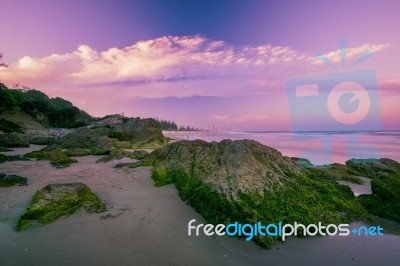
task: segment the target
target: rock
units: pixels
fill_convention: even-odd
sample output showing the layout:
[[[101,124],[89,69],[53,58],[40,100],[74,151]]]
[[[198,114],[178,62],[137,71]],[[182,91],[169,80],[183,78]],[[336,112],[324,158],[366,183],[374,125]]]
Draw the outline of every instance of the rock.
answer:
[[[30,153],[24,155],[24,157],[31,158],[35,158],[41,160],[49,160],[52,166],[56,167],[57,168],[63,168],[67,167],[72,163],[77,163],[78,161],[74,159],[69,158],[61,149],[55,149],[51,150],[45,149],[43,149],[39,151],[34,151]]]
[[[389,175],[400,175],[400,170],[399,163],[393,160],[385,158],[380,159],[353,159],[346,161],[346,165],[351,172],[361,176],[366,176],[371,178],[380,177],[385,177]]]
[[[114,168],[119,169],[126,167],[127,167],[131,164],[129,163],[119,163],[115,165]]]
[[[13,186],[18,184],[20,186],[26,186],[27,184],[27,178],[16,175],[7,175],[3,173],[0,173],[0,187],[6,187]]]
[[[254,141],[248,140],[238,141],[224,140],[218,143],[214,142],[209,143],[201,140],[193,141],[181,141],[168,145],[164,148],[155,151],[149,155],[147,161],[156,158],[156,165],[155,169],[164,169],[183,170],[186,174],[198,177],[206,184],[228,197],[237,198],[238,193],[258,193],[262,195],[266,187],[272,184],[281,185],[284,180],[288,178],[285,173],[300,173],[301,169],[290,158],[282,156],[280,152],[275,149],[262,145]]]
[[[44,187],[35,193],[30,204],[24,214],[20,218],[14,229],[17,231],[21,231],[26,229],[35,223],[46,224],[54,221],[63,216],[68,216],[82,208],[88,213],[98,213],[106,211],[106,207],[90,189],[89,187],[82,183],[69,183],[65,184],[50,184]]]
[[[55,141],[56,139],[53,137],[39,136],[37,136],[30,139],[29,138],[29,142],[30,144],[43,145],[47,145]]]
[[[322,179],[308,173],[305,169],[300,168],[296,162],[290,158],[284,156],[278,151],[251,140],[240,140],[236,141],[226,140],[208,143],[200,140],[193,141],[181,141],[169,144],[162,148],[155,150],[141,161],[141,165],[153,165],[152,177],[156,186],[174,183],[179,192],[179,196],[205,218],[208,222],[213,224],[234,222],[255,224],[260,221],[271,223],[276,223],[280,222],[293,224],[295,221],[306,225],[318,222],[324,224],[349,222],[355,219],[366,217],[367,213],[364,208],[357,200],[349,187],[340,185],[334,181]],[[257,235],[252,239],[258,244],[268,248],[280,238],[274,237]],[[128,167],[137,167],[131,163]]]
[[[29,160],[29,159],[21,157],[16,155],[17,156],[8,156],[0,153],[0,163],[2,163],[8,161],[25,161]]]
[[[395,221],[400,223],[400,163],[390,159],[383,158],[381,159],[353,159],[346,162],[346,165],[353,171],[360,175],[372,178],[371,184],[372,194],[359,196],[359,200],[363,205],[371,214]]]
[[[114,149],[116,150],[112,150],[109,155],[100,159],[95,162],[98,163],[104,163],[108,162],[112,160],[117,160],[121,159],[125,157],[129,157],[131,154],[131,152],[126,151],[122,149]]]
[[[29,147],[29,144],[24,136],[20,134],[16,133],[3,133],[5,134],[0,134],[0,147],[15,148]]]
[[[0,147],[0,152],[9,152],[14,150],[8,148],[2,147]]]
[[[158,123],[152,119],[126,118],[119,116],[110,116],[96,122],[91,125],[79,128],[72,132],[60,138],[55,142],[49,145],[48,149],[60,148],[64,149],[75,148],[83,148],[92,150],[92,154],[108,154],[112,149],[119,148],[128,148],[146,146],[159,147],[163,145],[165,141]]]
[[[333,181],[343,180],[357,184],[363,184],[364,182],[358,177],[361,176],[353,173],[355,172],[350,170],[348,166],[340,164],[334,163],[335,164],[328,165],[308,167],[303,167],[305,168],[304,170],[308,175],[317,177],[318,178]]]
[[[72,149],[67,149],[65,152],[65,154],[69,157],[78,157],[90,155],[90,152],[85,149],[79,148],[70,148]]]
[[[133,151],[129,157],[133,159],[141,160],[142,159],[146,157],[149,153],[147,151],[143,150],[137,150]]]
[[[315,167],[309,160],[304,158],[292,157],[291,159],[301,168],[311,168]]]
[[[49,136],[53,136],[51,137],[59,138],[64,136],[68,134],[73,132],[74,131],[73,129],[63,128],[51,128],[47,130],[48,137]]]

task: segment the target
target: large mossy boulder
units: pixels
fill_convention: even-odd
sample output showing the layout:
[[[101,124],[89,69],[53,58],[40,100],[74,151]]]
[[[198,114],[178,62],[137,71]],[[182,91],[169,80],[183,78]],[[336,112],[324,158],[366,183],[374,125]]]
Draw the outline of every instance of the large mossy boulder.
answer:
[[[27,178],[16,175],[7,175],[3,173],[0,173],[0,187],[8,187],[16,185],[23,186],[27,185]]]
[[[177,187],[180,197],[199,212],[209,222],[213,224],[234,222],[254,224],[260,221],[264,223],[299,223],[308,224],[320,222],[324,224],[348,222],[356,219],[365,217],[367,213],[352,192],[350,188],[339,184],[335,181],[320,178],[314,175],[309,175],[292,159],[284,156],[278,151],[251,140],[225,140],[218,142],[193,141],[181,141],[170,144],[160,149],[155,150],[142,161],[141,165],[153,165],[153,178],[157,186],[173,183]],[[254,240],[259,244],[267,247],[276,242],[279,238],[255,236]]]
[[[20,148],[29,147],[29,144],[24,136],[24,135],[13,132],[12,133],[8,133],[0,134],[0,147],[15,148]]]
[[[16,231],[21,231],[26,229],[35,223],[46,224],[54,221],[63,216],[68,216],[83,208],[88,213],[98,213],[106,211],[106,207],[94,193],[92,192],[88,186],[82,183],[68,183],[66,184],[51,184],[47,185],[35,193],[28,207],[25,212],[20,218],[15,228]]]

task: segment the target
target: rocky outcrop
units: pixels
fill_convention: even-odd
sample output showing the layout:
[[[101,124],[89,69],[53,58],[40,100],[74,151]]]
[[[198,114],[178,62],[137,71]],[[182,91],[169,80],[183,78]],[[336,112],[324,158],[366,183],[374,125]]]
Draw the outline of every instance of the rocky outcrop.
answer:
[[[3,173],[0,173],[0,187],[7,187],[16,185],[23,186],[27,185],[27,178],[16,175],[7,175]]]
[[[158,123],[152,119],[127,118],[117,115],[113,116],[109,116],[90,125],[76,129],[75,131],[60,138],[55,142],[46,147],[49,149],[58,148],[66,149],[73,148],[83,148],[92,150],[92,154],[108,154],[112,149],[119,148],[132,148],[143,147],[156,148],[161,146],[165,141]]]
[[[367,214],[364,208],[355,197],[349,187],[341,185],[333,180],[321,179],[314,175],[308,175],[304,169],[300,168],[295,160],[284,156],[278,151],[251,140],[242,140],[236,141],[226,140],[208,143],[200,140],[193,141],[181,141],[169,144],[162,148],[154,151],[142,160],[141,165],[153,166],[153,172],[152,176],[157,186],[173,183],[177,187],[180,197],[198,211],[210,223],[228,223],[234,221],[253,224],[261,221],[271,223],[292,223],[296,222],[307,224],[320,222],[324,224],[346,222],[363,217]],[[254,240],[262,246],[270,246],[278,238],[256,236]],[[139,164],[131,164],[130,167],[135,167]]]
[[[106,207],[90,189],[89,187],[82,183],[68,183],[66,184],[50,184],[44,187],[35,193],[26,211],[20,218],[15,228],[16,231],[21,231],[26,229],[35,223],[46,224],[54,221],[63,216],[68,216],[82,208],[88,213],[98,213],[106,211]]]

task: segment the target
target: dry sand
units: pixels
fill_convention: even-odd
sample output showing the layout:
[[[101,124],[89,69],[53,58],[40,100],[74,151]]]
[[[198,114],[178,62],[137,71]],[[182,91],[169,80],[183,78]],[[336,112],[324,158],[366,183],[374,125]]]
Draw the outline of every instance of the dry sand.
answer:
[[[9,174],[17,174],[28,178],[29,185],[21,187],[0,188],[0,265],[261,265],[400,265],[400,235],[387,235],[379,238],[357,237],[335,237],[293,238],[268,250],[261,249],[253,243],[226,237],[187,237],[187,224],[192,218],[204,223],[202,217],[180,199],[174,186],[155,187],[150,177],[151,170],[148,166],[135,169],[114,169],[113,166],[122,161],[118,160],[103,164],[94,163],[100,156],[77,157],[80,162],[64,169],[56,169],[50,166],[49,161],[19,161],[0,164],[0,171]],[[107,206],[108,211],[101,214],[87,214],[82,211],[47,225],[33,227],[25,231],[16,233],[12,229],[27,206],[33,194],[48,183],[62,183],[64,182],[82,182],[88,185],[101,199]],[[35,146],[29,149],[18,149],[17,153],[25,153],[41,146]],[[392,224],[394,232],[398,231],[398,224]]]

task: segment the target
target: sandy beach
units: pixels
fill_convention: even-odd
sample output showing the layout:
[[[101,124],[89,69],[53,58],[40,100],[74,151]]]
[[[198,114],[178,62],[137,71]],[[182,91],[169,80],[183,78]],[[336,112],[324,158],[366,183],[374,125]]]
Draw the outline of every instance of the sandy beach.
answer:
[[[101,156],[76,157],[79,162],[63,169],[52,168],[48,161],[25,161],[7,162],[0,165],[0,171],[9,174],[17,174],[28,178],[29,186],[19,186],[0,189],[0,265],[257,265],[344,265],[398,265],[400,261],[400,235],[386,234],[380,238],[362,237],[333,237],[293,238],[268,250],[264,250],[251,242],[225,237],[187,237],[187,222],[194,218],[199,223],[204,221],[201,216],[179,198],[173,185],[158,188],[154,186],[151,177],[151,168],[147,167],[114,169],[113,166],[127,159],[113,161],[106,163],[95,163]],[[34,192],[50,183],[65,183],[68,182],[82,182],[88,185],[106,205],[108,211],[100,214],[87,214],[81,211],[50,224],[33,227],[25,231],[17,233],[12,229],[27,206]],[[17,149],[7,154],[25,153],[42,146],[33,146],[28,149]],[[395,223],[390,223],[393,233],[400,232],[399,225]]]

